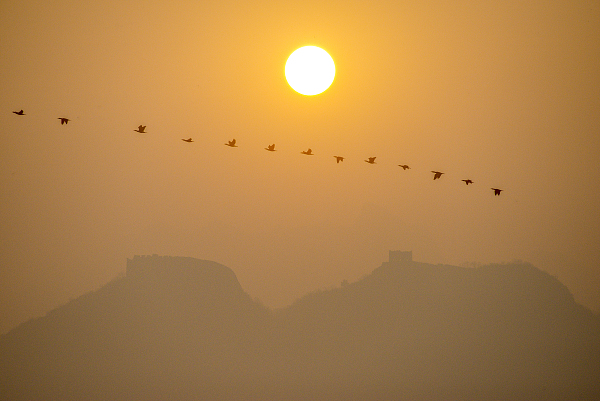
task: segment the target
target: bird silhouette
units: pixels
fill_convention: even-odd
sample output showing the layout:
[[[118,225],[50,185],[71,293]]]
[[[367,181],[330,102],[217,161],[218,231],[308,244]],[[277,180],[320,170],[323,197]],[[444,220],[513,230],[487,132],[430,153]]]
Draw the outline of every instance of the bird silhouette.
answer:
[[[411,168],[407,165],[397,165],[403,168],[403,170],[406,170]]]
[[[268,145],[268,147],[264,148],[265,150],[270,151],[276,151],[275,148],[275,144],[270,144],[272,145]]]
[[[366,160],[363,160],[366,162],[370,164],[376,164],[375,159],[377,158],[375,157],[370,157]]]
[[[503,191],[502,189],[492,188],[490,189],[494,190],[494,194],[495,196],[499,196],[501,192],[502,191]]]
[[[310,148],[309,147],[307,151],[301,151],[301,154],[310,155],[315,155],[312,153],[312,149]]]
[[[337,156],[333,156],[335,159],[336,157],[336,163],[340,164],[339,163],[344,161],[344,157]]]
[[[236,143],[236,139],[231,139],[233,140],[227,141],[229,142],[224,144],[227,146],[234,147],[237,147]]]
[[[472,184],[473,182],[472,180],[468,179],[464,179],[460,181],[466,182],[464,183],[467,185]]]
[[[137,130],[133,130],[140,133],[146,133],[145,129],[146,127],[147,126],[139,125]]]
[[[193,142],[192,138],[187,138],[189,139],[183,139],[181,140],[189,143]]]
[[[14,114],[21,115],[25,115],[24,111],[22,110],[18,111],[17,113],[17,111],[13,111]]]
[[[71,119],[65,118],[57,118],[61,121],[61,125],[67,124],[70,120]]]
[[[430,171],[435,174],[434,175],[433,180],[439,179],[440,178],[442,174],[445,174],[442,172],[434,171]]]

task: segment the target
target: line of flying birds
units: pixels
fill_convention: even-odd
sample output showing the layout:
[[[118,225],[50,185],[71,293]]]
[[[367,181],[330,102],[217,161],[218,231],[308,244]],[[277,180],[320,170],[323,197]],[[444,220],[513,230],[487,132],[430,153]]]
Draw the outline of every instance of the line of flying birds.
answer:
[[[440,179],[444,173],[439,171],[431,171],[433,174],[433,180]],[[133,131],[140,133],[147,133],[146,126],[140,125]],[[238,147],[236,144],[236,139],[232,139],[223,145],[231,147]],[[62,126],[72,120],[63,117],[58,117]],[[275,144],[270,144],[264,149],[271,152],[276,151]],[[377,157],[370,157],[363,161],[370,164],[376,164],[375,159]],[[301,151],[300,153],[309,156],[314,155],[311,148],[309,148],[305,151]],[[338,164],[344,161],[345,157],[339,156],[333,156]],[[494,192],[494,196],[499,196],[503,189],[491,188]],[[13,111],[14,114],[22,116],[26,114],[21,110],[19,111]],[[473,184],[472,179],[463,179],[466,185]],[[410,169],[409,165],[403,164],[398,166],[405,170]],[[194,142],[191,137],[186,139],[181,139],[182,141],[190,143]]]

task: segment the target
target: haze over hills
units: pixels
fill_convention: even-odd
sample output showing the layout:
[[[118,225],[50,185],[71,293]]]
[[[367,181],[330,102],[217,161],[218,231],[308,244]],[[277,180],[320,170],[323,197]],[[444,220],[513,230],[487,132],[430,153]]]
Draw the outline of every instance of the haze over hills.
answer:
[[[568,289],[553,277],[526,263],[491,265],[470,268],[414,262],[410,253],[390,253],[390,259],[361,280],[331,290],[312,292],[285,309],[271,311],[245,293],[232,270],[215,262],[181,257],[155,256],[135,257],[127,262],[127,276],[116,279],[97,291],[86,294],[40,318],[34,319],[0,337],[0,400],[266,400],[344,399],[385,400],[532,400],[595,400],[600,398],[600,319],[575,301]]]

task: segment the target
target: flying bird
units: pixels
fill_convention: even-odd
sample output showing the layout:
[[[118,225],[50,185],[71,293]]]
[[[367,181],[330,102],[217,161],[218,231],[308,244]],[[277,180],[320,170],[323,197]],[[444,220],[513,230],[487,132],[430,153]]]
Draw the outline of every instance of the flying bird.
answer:
[[[234,147],[237,147],[236,143],[236,139],[231,139],[233,140],[227,141],[229,142],[224,144],[227,146]]]
[[[430,171],[435,174],[434,175],[433,180],[439,179],[444,173],[442,172],[434,171]]]
[[[363,160],[366,162],[370,164],[376,164],[375,159],[377,158],[375,157],[370,157],[366,160]]]
[[[14,114],[21,115],[25,115],[24,111],[22,110],[18,111],[17,113],[17,111],[13,111]]]
[[[473,182],[472,180],[468,179],[464,179],[460,181],[466,182],[464,183],[467,185],[472,184]]]
[[[335,159],[336,157],[336,163],[343,162],[344,158],[344,157],[337,156],[333,156]]]
[[[502,191],[503,191],[502,189],[492,188],[490,189],[494,190],[494,194],[495,196],[499,196],[501,192]]]
[[[71,120],[67,118],[57,118],[60,120],[61,124],[61,125],[68,124],[68,122]]]
[[[193,142],[192,138],[187,138],[189,139],[183,139],[181,140],[189,143]]]
[[[268,145],[268,147],[264,148],[265,150],[270,151],[276,151],[275,148],[275,144],[270,144],[272,145]]]
[[[307,151],[301,151],[301,154],[310,155],[315,155],[312,153],[312,149],[310,148],[309,147]]]
[[[403,170],[406,170],[411,168],[407,165],[397,165],[403,168]]]
[[[146,127],[147,126],[139,125],[137,130],[133,130],[140,133],[146,133],[145,129]]]

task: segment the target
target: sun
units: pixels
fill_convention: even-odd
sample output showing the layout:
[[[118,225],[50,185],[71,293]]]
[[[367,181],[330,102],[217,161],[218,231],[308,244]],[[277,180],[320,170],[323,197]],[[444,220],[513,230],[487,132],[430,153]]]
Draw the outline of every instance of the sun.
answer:
[[[334,79],[335,73],[335,65],[330,55],[324,50],[315,46],[305,46],[294,51],[289,57],[285,66],[285,76],[290,86],[296,91],[301,94],[309,96],[320,94],[330,87]]]

